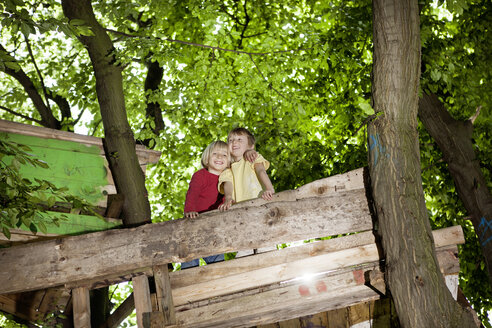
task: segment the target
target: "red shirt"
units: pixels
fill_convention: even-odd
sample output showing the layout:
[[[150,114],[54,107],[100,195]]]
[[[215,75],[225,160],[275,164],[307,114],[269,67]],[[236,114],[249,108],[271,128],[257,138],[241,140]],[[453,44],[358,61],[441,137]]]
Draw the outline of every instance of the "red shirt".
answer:
[[[184,212],[203,212],[217,209],[223,200],[223,195],[218,192],[218,180],[219,176],[209,172],[207,169],[203,168],[193,174],[188,189],[184,208]]]

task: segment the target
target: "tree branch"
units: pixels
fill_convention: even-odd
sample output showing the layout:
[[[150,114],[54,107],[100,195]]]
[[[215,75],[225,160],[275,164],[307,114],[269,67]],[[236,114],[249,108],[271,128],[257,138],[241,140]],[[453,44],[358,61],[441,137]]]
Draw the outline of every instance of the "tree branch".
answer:
[[[257,70],[262,77],[264,81],[268,83],[269,87],[273,90],[280,96],[285,99],[288,100],[287,98],[276,89],[273,87],[272,83],[268,81],[259,68],[255,62],[252,56],[253,55],[249,55],[249,56],[251,60],[255,66]]]
[[[51,111],[50,105],[49,103],[48,96],[44,82],[44,81],[43,77],[35,60],[30,43],[28,37],[24,35],[24,37],[27,47],[29,54],[35,68],[41,84],[45,98],[46,103],[46,107]]]
[[[476,111],[473,116],[469,119],[473,125],[475,121],[479,115],[482,108],[481,104],[479,107],[477,107]]]
[[[242,49],[242,43],[246,30],[248,27],[250,20],[250,18],[247,11],[247,0],[244,0],[244,6],[243,4],[244,9],[245,19],[245,23],[243,24],[243,28],[241,33],[239,41],[238,48]]]
[[[58,129],[61,127],[60,123],[53,115],[52,111],[47,107],[33,82],[27,74],[20,68],[16,70],[6,67],[4,67],[3,70],[6,74],[10,75],[20,83],[28,95],[41,117],[41,125],[49,128]],[[5,48],[0,44],[0,52],[4,52],[8,56],[10,61],[17,63],[17,60],[9,54]]]
[[[82,116],[86,109],[87,108],[83,108],[80,112],[78,116],[74,122],[73,125],[76,125],[80,120]]]
[[[216,50],[235,53],[240,54],[252,55],[263,56],[273,54],[303,51],[312,50],[312,48],[303,48],[286,50],[282,50],[270,52],[250,52],[238,50],[229,49],[213,46],[196,43],[168,38],[162,38],[154,37],[154,39],[161,41],[166,41],[176,43],[198,47],[206,48]],[[142,37],[110,29],[105,28],[105,30],[111,33],[128,37],[133,38],[142,38]],[[146,39],[152,39],[147,37],[143,37]]]
[[[16,112],[4,106],[0,105],[0,109],[2,109],[5,111],[14,115],[22,118],[26,120],[35,122],[41,125],[42,125],[42,122],[39,120],[34,119],[22,114]]]

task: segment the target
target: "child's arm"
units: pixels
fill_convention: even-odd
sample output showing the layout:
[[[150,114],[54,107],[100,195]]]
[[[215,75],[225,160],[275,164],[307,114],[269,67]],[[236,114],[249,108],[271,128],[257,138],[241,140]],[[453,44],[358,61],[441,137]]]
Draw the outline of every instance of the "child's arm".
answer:
[[[258,179],[265,189],[266,190],[262,193],[261,197],[266,200],[272,200],[272,197],[275,192],[272,184],[269,178],[264,165],[263,163],[256,163],[254,166]]]
[[[249,149],[244,152],[243,157],[246,161],[248,161],[252,163],[254,163],[254,162],[258,156],[258,152],[257,152],[253,149]]]
[[[224,192],[224,203],[219,206],[219,210],[222,211],[228,210],[234,202],[233,197],[233,186],[232,182],[228,181],[224,181],[222,185]]]

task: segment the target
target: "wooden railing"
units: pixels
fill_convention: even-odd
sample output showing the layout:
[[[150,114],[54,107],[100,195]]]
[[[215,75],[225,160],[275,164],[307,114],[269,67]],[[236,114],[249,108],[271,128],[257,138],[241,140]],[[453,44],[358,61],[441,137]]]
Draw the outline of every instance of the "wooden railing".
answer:
[[[278,193],[272,202],[256,200],[237,205],[227,212],[216,211],[203,214],[195,219],[184,219],[141,226],[136,228],[112,230],[18,246],[0,250],[0,280],[9,283],[0,285],[0,294],[34,290],[63,285],[74,291],[74,304],[85,304],[89,289],[132,279],[134,286],[134,301],[140,326],[227,327],[249,327],[321,312],[379,298],[386,292],[381,270],[381,258],[371,230],[373,225],[367,202],[363,179],[363,169],[359,170],[313,182],[294,191]],[[167,263],[187,261],[199,257],[245,249],[261,248],[288,242],[346,234],[357,233],[327,240],[323,240],[191,269],[168,273]],[[457,226],[434,231],[436,250],[442,272],[450,282],[456,282],[459,269],[456,245],[464,242],[461,228]],[[87,327],[87,305],[74,315],[76,327]],[[154,276],[156,295],[151,297],[147,276]]]

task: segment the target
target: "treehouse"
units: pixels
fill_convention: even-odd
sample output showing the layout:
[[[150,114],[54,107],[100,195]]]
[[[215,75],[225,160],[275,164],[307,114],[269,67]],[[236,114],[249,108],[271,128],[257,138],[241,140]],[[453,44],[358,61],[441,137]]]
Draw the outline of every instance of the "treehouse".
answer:
[[[16,141],[30,140],[32,146],[76,153],[88,147],[93,160],[84,160],[83,167],[91,167],[100,173],[90,187],[75,187],[75,175],[64,173],[74,171],[80,161],[74,156],[63,156],[74,160],[59,178],[69,185],[74,184],[73,191],[92,199],[107,219],[94,223],[84,215],[73,213],[66,224],[76,226],[64,231],[51,231],[47,235],[35,236],[24,230],[16,232],[0,251],[0,280],[4,282],[0,287],[0,310],[32,322],[57,309],[72,314],[74,327],[90,327],[89,290],[131,280],[135,292],[108,318],[107,327],[115,327],[136,308],[138,327],[389,327],[395,316],[391,301],[385,297],[386,291],[383,275],[384,264],[373,234],[373,221],[369,210],[364,181],[365,169],[360,169],[312,182],[297,189],[277,193],[271,202],[257,199],[237,204],[226,212],[211,211],[193,219],[182,219],[130,228],[119,228],[115,191],[99,139],[46,129],[30,127],[2,121],[0,130],[5,131]],[[456,245],[465,242],[460,225],[433,231],[438,261],[448,287],[456,298],[459,267]],[[168,264],[221,253],[256,249],[237,259],[169,273]],[[158,160],[159,153],[136,147],[142,167]],[[62,141],[71,143],[70,150],[57,145]],[[291,247],[277,249],[276,245],[290,243]]]

